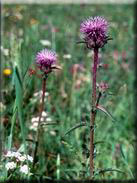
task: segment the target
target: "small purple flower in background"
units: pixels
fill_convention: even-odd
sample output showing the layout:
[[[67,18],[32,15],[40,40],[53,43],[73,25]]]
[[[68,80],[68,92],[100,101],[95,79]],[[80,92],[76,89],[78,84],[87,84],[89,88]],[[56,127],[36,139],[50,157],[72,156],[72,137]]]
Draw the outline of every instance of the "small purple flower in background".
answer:
[[[85,42],[86,42],[88,48],[92,49],[93,48],[100,48],[104,46],[104,44],[106,44],[109,39],[108,35],[107,37],[108,23],[103,17],[98,16],[96,17],[91,18],[93,17],[91,17],[86,20],[85,21],[81,23],[80,32],[83,33]]]
[[[45,49],[39,52],[38,53],[36,57],[36,63],[41,71],[42,71],[47,74],[47,73],[51,72],[52,69],[52,65],[56,64],[57,58],[57,56],[55,52],[47,49]]]

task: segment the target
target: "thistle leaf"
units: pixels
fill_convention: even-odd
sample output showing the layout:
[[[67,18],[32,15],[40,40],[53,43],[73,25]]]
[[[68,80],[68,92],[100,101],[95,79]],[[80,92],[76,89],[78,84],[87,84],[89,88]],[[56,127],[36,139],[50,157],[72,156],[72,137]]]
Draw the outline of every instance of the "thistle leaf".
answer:
[[[85,126],[86,126],[86,123],[84,122],[80,123],[79,123],[75,126],[68,130],[65,134],[66,135],[73,131],[74,130],[80,127]]]
[[[103,106],[99,105],[98,104],[97,109],[98,109],[102,111],[103,112],[113,120],[111,121],[116,121],[114,118],[110,113],[110,112],[107,111]]]

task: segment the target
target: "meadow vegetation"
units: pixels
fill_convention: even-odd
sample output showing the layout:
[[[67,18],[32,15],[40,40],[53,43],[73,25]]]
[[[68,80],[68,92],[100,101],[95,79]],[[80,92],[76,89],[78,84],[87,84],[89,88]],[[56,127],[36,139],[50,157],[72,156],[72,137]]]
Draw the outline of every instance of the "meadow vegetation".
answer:
[[[95,179],[130,179],[134,177],[134,152],[135,148],[134,123],[134,37],[133,23],[134,23],[133,5],[81,5],[3,5],[3,16],[2,47],[2,91],[3,99],[1,104],[2,134],[3,143],[2,144],[3,149],[2,158],[2,164],[0,167],[0,178],[9,177],[23,177],[28,176],[23,172],[18,168],[12,170],[5,168],[6,162],[11,161],[9,157],[5,157],[6,151],[17,151],[23,154],[27,153],[28,155],[33,157],[34,149],[34,140],[36,135],[41,99],[41,95],[42,81],[39,77],[40,72],[36,67],[36,56],[37,52],[45,48],[51,49],[55,50],[58,55],[58,60],[57,65],[61,67],[61,70],[57,70],[50,74],[47,83],[46,95],[43,114],[42,118],[43,122],[43,147],[41,150],[44,157],[41,162],[41,168],[32,170],[32,163],[31,159],[25,163],[30,167],[30,177],[37,178],[42,175],[44,178],[55,179],[89,179],[89,153],[86,147],[89,147],[89,129],[85,126],[76,129],[65,135],[67,131],[76,125],[83,122],[90,123],[91,89],[92,89],[91,78],[91,57],[94,53],[81,44],[76,43],[81,40],[80,25],[82,21],[90,16],[102,16],[106,18],[110,24],[109,30],[109,34],[113,39],[101,49],[99,55],[100,65],[98,69],[98,83],[102,81],[108,83],[109,87],[109,93],[104,95],[100,102],[112,115],[117,120],[114,121],[105,114],[99,111],[96,118],[95,139],[96,144],[95,169]],[[20,161],[17,166],[23,166],[23,161]],[[44,124],[45,120],[50,125]],[[114,169],[118,171],[108,171]]]

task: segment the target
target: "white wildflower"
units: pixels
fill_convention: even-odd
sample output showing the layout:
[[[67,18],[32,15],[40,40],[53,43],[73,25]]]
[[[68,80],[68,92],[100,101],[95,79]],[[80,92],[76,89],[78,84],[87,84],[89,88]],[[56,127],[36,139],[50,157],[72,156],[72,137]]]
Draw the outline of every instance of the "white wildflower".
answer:
[[[12,151],[8,151],[6,155],[4,156],[7,157],[14,157],[14,153]]]
[[[9,49],[3,48],[3,46],[1,46],[1,50],[4,56],[8,56],[9,54]]]
[[[42,96],[42,90],[41,90],[38,92],[34,93],[34,97]]]
[[[7,162],[5,166],[7,170],[11,169],[11,170],[16,168],[16,163],[14,162],[8,162],[8,164]]]
[[[31,162],[33,162],[33,157],[29,155],[27,155],[28,160]]]
[[[40,43],[44,46],[51,46],[51,42],[48,40],[40,40]]]
[[[90,51],[87,55],[87,57],[92,57],[94,53],[92,52],[94,51]]]
[[[20,167],[20,172],[26,174],[30,173],[29,172],[29,167],[26,165],[24,165]]]
[[[30,130],[32,130],[36,131],[38,126],[38,122],[34,122],[30,127]]]
[[[42,117],[47,117],[47,114],[44,110],[42,113]]]
[[[0,106],[1,112],[5,110],[6,108],[6,106],[1,102],[0,101]]]
[[[42,90],[39,91],[34,93],[33,96],[36,97],[40,97],[41,99],[43,92]],[[50,94],[48,92],[45,92],[45,97],[46,97]]]
[[[56,136],[56,132],[54,131],[50,131],[50,133],[52,136]]]
[[[32,126],[34,127],[38,127],[38,121],[34,123],[33,124]]]
[[[41,121],[43,122],[44,121],[44,117],[41,117]]]
[[[46,97],[50,94],[48,92],[45,92],[45,97]]]
[[[18,152],[14,152],[14,157],[19,158],[21,155],[22,154]]]
[[[26,159],[26,155],[22,155],[24,156],[19,156],[18,159],[19,161],[24,162]]]
[[[35,123],[39,121],[39,117],[33,117],[31,120],[32,123]]]
[[[70,54],[66,54],[62,56],[64,57],[62,58],[67,59],[71,59],[72,56]]]
[[[51,122],[53,120],[49,117],[47,118],[46,119],[47,122]]]
[[[9,157],[12,158],[13,157],[17,158],[22,155],[18,152],[8,151],[6,155],[5,156],[5,157]]]

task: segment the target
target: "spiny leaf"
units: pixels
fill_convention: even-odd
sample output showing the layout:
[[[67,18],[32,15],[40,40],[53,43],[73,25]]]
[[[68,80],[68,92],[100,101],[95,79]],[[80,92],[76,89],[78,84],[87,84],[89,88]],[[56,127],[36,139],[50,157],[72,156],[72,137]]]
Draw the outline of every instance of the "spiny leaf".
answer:
[[[107,111],[103,106],[99,105],[98,104],[97,109],[98,109],[102,111],[103,112],[113,120],[111,121],[116,121],[114,118],[110,113],[110,112]]]
[[[80,123],[68,130],[65,134],[66,135],[73,131],[74,130],[80,127],[85,126],[87,125],[85,124],[87,123],[84,122]]]

